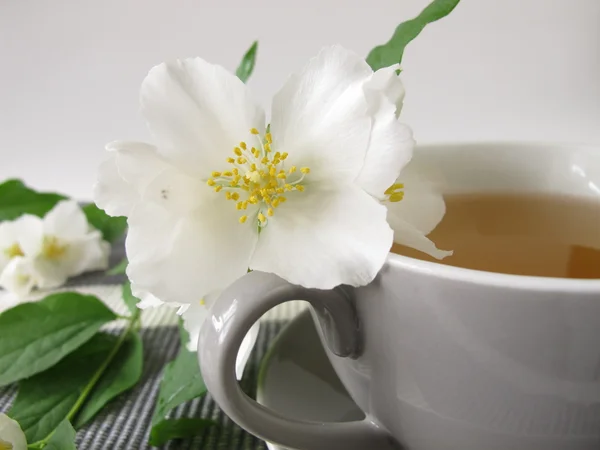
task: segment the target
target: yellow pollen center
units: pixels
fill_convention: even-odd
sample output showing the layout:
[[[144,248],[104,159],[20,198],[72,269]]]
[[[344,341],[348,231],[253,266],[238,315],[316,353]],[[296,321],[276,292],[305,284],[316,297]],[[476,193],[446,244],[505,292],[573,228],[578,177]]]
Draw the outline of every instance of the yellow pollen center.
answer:
[[[67,249],[68,245],[60,243],[59,239],[54,236],[45,236],[43,241],[42,250],[42,255],[46,258],[52,260],[58,260],[63,256]]]
[[[0,450],[11,450],[13,449],[13,445],[12,444],[1,439],[0,440]]]
[[[14,242],[10,247],[6,248],[4,252],[5,252],[6,256],[10,259],[14,257],[20,256],[24,256],[24,253],[20,246],[17,242]],[[1,448],[0,446],[0,450],[2,450]]]
[[[253,127],[249,132],[256,137],[258,143],[254,146],[241,142],[233,148],[233,157],[228,157],[225,161],[233,167],[229,170],[212,172],[211,176],[206,183],[213,188],[215,192],[223,192],[226,200],[234,201],[237,210],[246,210],[249,205],[257,205],[258,209],[250,217],[261,227],[267,226],[268,218],[275,214],[275,209],[287,200],[284,194],[292,192],[303,192],[306,187],[303,183],[304,179],[311,172],[308,167],[298,168],[294,166],[285,167],[288,152],[274,152],[272,147],[273,143],[271,133],[266,133],[262,139],[259,131]],[[245,214],[240,216],[239,222],[243,224],[250,218]]]
[[[405,184],[400,183],[396,183],[391,185],[387,190],[386,188],[385,195],[387,196],[387,200],[391,202],[398,202],[402,200],[404,196],[404,191],[403,193],[404,185]]]

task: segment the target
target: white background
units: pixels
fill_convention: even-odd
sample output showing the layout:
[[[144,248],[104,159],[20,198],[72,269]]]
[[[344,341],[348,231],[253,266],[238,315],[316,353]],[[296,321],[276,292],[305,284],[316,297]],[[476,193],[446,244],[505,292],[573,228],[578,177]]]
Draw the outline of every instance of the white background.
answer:
[[[140,83],[151,66],[174,57],[200,56],[234,70],[243,53],[255,38],[260,40],[257,68],[250,84],[265,105],[290,72],[298,69],[324,45],[338,43],[365,55],[375,45],[387,41],[398,23],[419,13],[428,0],[201,0],[0,0],[0,178],[19,177],[35,187],[63,192],[81,199],[90,198],[96,167],[104,157],[103,144],[114,139],[149,139],[138,110],[137,96]],[[464,0],[448,18],[431,25],[406,50],[403,66],[407,97],[402,118],[412,126],[420,143],[456,140],[524,140],[576,142],[600,144],[600,0]]]

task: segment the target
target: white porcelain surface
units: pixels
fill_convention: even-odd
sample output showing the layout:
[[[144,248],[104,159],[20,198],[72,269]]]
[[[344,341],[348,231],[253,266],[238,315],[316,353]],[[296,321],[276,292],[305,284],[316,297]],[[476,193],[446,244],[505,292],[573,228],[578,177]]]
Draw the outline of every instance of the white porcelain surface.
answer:
[[[364,414],[352,400],[333,369],[324,351],[309,313],[305,310],[284,328],[273,342],[261,365],[257,393],[257,401],[263,405],[292,419],[331,422],[344,422],[364,419]],[[288,450],[288,449],[268,443],[269,450]]]

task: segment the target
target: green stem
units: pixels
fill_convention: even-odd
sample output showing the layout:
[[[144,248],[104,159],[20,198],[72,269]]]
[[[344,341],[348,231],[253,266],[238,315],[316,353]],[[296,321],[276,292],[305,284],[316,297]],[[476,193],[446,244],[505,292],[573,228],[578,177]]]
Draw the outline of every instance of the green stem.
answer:
[[[136,310],[136,313],[126,318],[129,322],[128,326],[122,333],[109,354],[84,388],[73,406],[68,413],[66,417],[67,420],[71,421],[85,402],[87,398],[110,364],[115,357],[130,333],[139,326],[140,318],[140,314]],[[41,440],[29,445],[28,448],[33,449],[43,449],[44,447],[52,437],[55,431],[54,429],[51,433]]]

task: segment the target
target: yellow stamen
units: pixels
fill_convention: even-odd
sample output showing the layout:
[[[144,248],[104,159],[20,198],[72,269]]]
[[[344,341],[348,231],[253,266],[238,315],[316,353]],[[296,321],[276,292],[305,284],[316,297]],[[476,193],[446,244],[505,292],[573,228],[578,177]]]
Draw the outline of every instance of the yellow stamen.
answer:
[[[239,223],[243,224],[244,223],[246,222],[248,217],[246,215],[239,217]]]
[[[239,147],[244,150],[248,149],[247,148],[247,144],[246,143],[242,141],[241,143],[240,141]]]
[[[310,169],[307,167],[303,167],[300,169],[301,173],[305,174],[309,174],[310,173]]]
[[[235,164],[235,159],[231,157],[228,157],[226,161],[229,163],[233,164],[234,162]]]
[[[285,173],[279,173],[278,175],[277,173],[277,178],[285,180],[287,176],[286,175]]]
[[[239,193],[235,192],[231,195],[231,199],[235,201],[239,200],[240,196],[239,197]]]
[[[233,176],[233,173],[230,171],[226,171],[221,174],[224,176],[229,177]]]
[[[281,154],[281,160],[285,160],[288,156],[288,154],[289,153],[285,152]]]
[[[220,172],[214,171],[216,172],[212,172],[211,176],[214,177],[219,177],[221,176],[221,172]]]
[[[303,192],[305,189],[306,188],[302,185],[297,185],[296,184],[295,189],[301,192]]]
[[[61,245],[59,239],[53,236],[44,236],[42,247],[42,255],[48,259],[55,260],[59,259],[65,253],[68,246],[65,244]]]
[[[394,183],[396,184],[392,184],[389,188],[388,187],[384,193],[387,195],[394,193],[394,191],[405,188],[404,187],[404,184],[400,183]]]
[[[268,208],[267,212],[268,216],[273,216],[274,212],[273,208]]]
[[[9,259],[14,258],[12,257],[24,256],[24,253],[20,246],[17,242],[14,242],[10,247],[6,248],[4,252]]]
[[[228,201],[229,200],[232,198],[232,195],[230,191],[226,191],[228,192],[225,192],[225,197]]]
[[[398,202],[402,200],[404,196],[404,193],[402,192],[396,192],[392,194],[391,194],[389,198],[389,201],[392,202]]]
[[[214,180],[213,179],[209,179],[208,178],[207,183],[210,186],[214,186],[216,184]]]
[[[246,158],[240,156],[240,157],[237,158],[237,163],[241,165],[241,164],[245,164],[247,162]]]
[[[250,133],[254,135],[258,135],[259,133],[259,131],[255,128],[251,128],[250,131]]]
[[[238,202],[236,205],[236,209],[239,210],[243,209],[243,202]]]
[[[261,213],[258,214],[258,220],[262,223],[260,224],[264,224],[266,221],[266,217]]]
[[[205,306],[206,304],[205,300],[204,299],[203,297],[202,299],[200,299],[199,303],[201,306]]]
[[[217,186],[215,186],[214,189],[215,192],[219,192],[221,191],[223,186],[219,185]]]
[[[266,141],[270,144],[272,143],[272,137],[271,133],[266,133],[265,137]]]
[[[240,148],[239,147],[235,147],[234,149],[234,153],[238,156],[242,156],[242,153]]]

